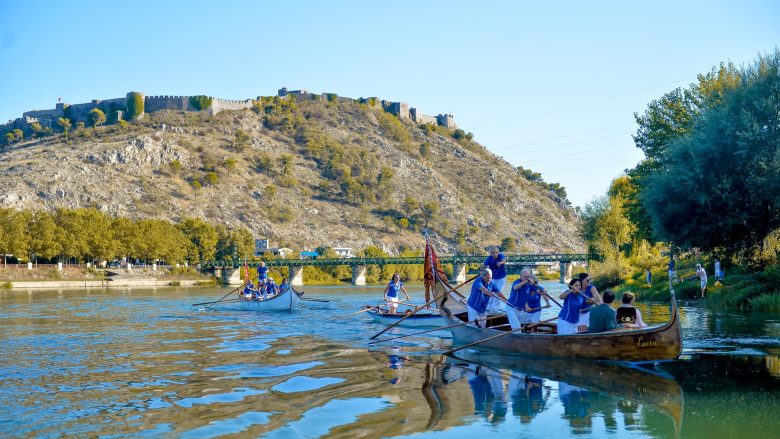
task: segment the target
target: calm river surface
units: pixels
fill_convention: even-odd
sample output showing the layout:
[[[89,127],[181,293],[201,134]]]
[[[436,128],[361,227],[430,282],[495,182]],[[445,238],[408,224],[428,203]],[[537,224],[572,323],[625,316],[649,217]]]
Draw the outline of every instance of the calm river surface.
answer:
[[[0,294],[0,437],[273,437],[389,437],[393,436],[486,438],[488,434],[539,438],[582,437],[638,437],[747,438],[780,437],[780,316],[736,313],[714,314],[695,306],[682,305],[684,353],[680,360],[641,368],[588,362],[533,360],[482,351],[462,351],[456,359],[437,355],[452,342],[444,331],[399,340],[398,344],[369,347],[367,339],[384,327],[363,314],[337,318],[381,297],[381,287],[305,287],[306,296],[331,299],[330,303],[304,302],[297,313],[262,313],[199,308],[190,304],[220,297],[229,289],[203,288],[171,288],[116,290],[8,291]],[[642,306],[644,318],[650,324],[668,319],[667,305]],[[417,303],[421,303],[421,286],[411,286]],[[405,329],[390,332],[397,334],[416,332]],[[549,283],[550,290],[559,290],[558,284]]]

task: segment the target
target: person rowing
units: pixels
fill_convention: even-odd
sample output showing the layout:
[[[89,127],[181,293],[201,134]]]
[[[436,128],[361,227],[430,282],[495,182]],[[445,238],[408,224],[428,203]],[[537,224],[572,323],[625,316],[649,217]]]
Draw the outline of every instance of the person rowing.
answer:
[[[585,304],[586,300],[585,296],[580,293],[582,283],[578,277],[573,277],[569,283],[569,289],[558,297],[564,301],[563,306],[558,316],[557,333],[561,335],[574,334],[578,333],[578,325],[580,321],[580,311]]]
[[[251,299],[255,296],[256,292],[256,291],[255,287],[252,281],[250,280],[245,284],[244,289],[242,293],[242,298],[247,299]]]
[[[520,324],[532,324],[539,323],[542,309],[545,308],[550,308],[551,305],[545,290],[538,284],[539,280],[535,276],[531,276],[532,287],[529,291],[528,297],[525,306],[525,310],[523,314],[523,319]],[[546,303],[542,308],[541,301],[542,297]]]
[[[512,284],[510,296],[507,302],[511,306],[506,309],[507,316],[512,329],[516,329],[520,328],[525,318],[524,316],[527,302],[531,291],[536,289],[531,277],[531,273],[529,269],[522,269],[520,273],[520,277]]]
[[[470,295],[467,302],[467,309],[469,321],[473,322],[478,319],[477,325],[484,328],[486,323],[485,319],[489,300],[496,295],[502,299],[507,300],[501,291],[492,281],[492,271],[488,268],[481,270],[481,276],[476,279],[473,284]]]
[[[269,277],[266,281],[265,286],[263,298],[266,299],[278,294],[279,290],[277,285],[273,279]]]
[[[403,292],[408,302],[410,298],[403,284],[400,280],[400,273],[394,273],[391,280],[384,291],[384,299],[387,303],[391,314],[395,314],[397,310],[399,298],[399,292]]]
[[[578,324],[578,328],[579,332],[583,332],[587,330],[589,326],[589,321],[591,306],[593,303],[598,304],[602,303],[602,298],[596,287],[592,283],[592,277],[587,273],[582,272],[578,276],[581,283],[581,293],[588,299],[592,299],[588,302],[586,302],[580,311],[580,318]]]
[[[492,281],[500,291],[502,294],[506,283],[506,276],[507,276],[505,264],[506,262],[506,258],[504,254],[499,252],[499,246],[491,246],[489,249],[489,255],[484,262],[480,269],[490,269],[492,273]],[[501,309],[501,303],[496,296],[490,298],[488,306],[488,312],[499,312]]]

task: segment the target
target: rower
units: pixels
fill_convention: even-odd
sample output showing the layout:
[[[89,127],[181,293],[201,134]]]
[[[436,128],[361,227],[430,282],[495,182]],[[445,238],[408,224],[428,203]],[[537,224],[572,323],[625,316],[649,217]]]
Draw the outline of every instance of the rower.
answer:
[[[589,325],[589,320],[591,305],[593,303],[598,304],[602,303],[601,297],[598,291],[594,285],[592,285],[592,277],[587,273],[582,272],[577,276],[581,282],[581,291],[584,296],[592,300],[584,304],[580,312],[580,318],[578,324],[578,328],[579,332],[583,332],[587,330]]]
[[[486,323],[485,318],[487,313],[487,309],[490,298],[496,295],[506,301],[506,298],[496,285],[492,281],[492,271],[488,268],[481,271],[481,276],[474,281],[467,303],[468,318],[471,323],[478,319],[477,325],[484,328]]]
[[[522,269],[520,273],[520,277],[512,284],[511,291],[508,301],[509,306],[506,310],[507,316],[512,329],[519,329],[524,320],[524,313],[530,290],[534,288],[533,282],[531,278],[531,273],[529,269]]]
[[[580,294],[581,282],[578,277],[573,277],[569,283],[569,290],[560,295],[560,299],[564,300],[563,306],[558,316],[557,333],[561,335],[574,334],[578,333],[578,324],[580,320],[580,311],[586,299]]]
[[[245,285],[243,292],[243,298],[248,299],[252,299],[253,296],[256,290],[252,281],[248,281]]]
[[[276,295],[279,291],[278,287],[273,279],[269,277],[266,282],[265,287],[265,291],[264,298],[270,297]]]
[[[403,284],[400,280],[400,273],[394,273],[391,280],[384,291],[384,299],[387,303],[391,314],[395,314],[397,310],[398,304],[399,292],[403,292],[408,302],[410,298]]]
[[[544,289],[538,284],[539,279],[532,275],[530,280],[532,286],[529,291],[521,324],[534,324],[539,322],[542,308],[551,308],[550,302]],[[545,302],[544,307],[541,306],[541,299],[543,298]]]
[[[635,298],[634,293],[627,292],[622,295],[621,301],[622,303],[617,310],[616,315],[617,323],[629,327],[635,327],[640,328],[648,326],[643,321],[640,310],[633,306]]]

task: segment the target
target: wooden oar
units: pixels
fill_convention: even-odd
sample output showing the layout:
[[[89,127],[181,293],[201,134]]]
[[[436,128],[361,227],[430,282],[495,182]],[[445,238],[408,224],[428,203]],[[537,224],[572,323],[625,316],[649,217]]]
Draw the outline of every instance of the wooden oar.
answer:
[[[374,306],[376,307],[368,307],[364,309],[360,310],[356,312],[351,313],[338,316],[335,317],[335,319],[340,319],[346,317],[347,317],[361,313],[376,309],[378,307]]]
[[[476,323],[476,321],[468,321],[460,323],[451,325],[443,327],[439,327],[427,330],[405,335],[373,341],[370,341],[369,344],[373,344],[385,342],[402,338],[404,338],[422,334],[436,331],[443,330],[465,325],[471,323]],[[483,319],[486,321],[492,320],[498,318],[503,318],[504,314]]]
[[[299,300],[308,301],[321,302],[328,303],[333,301],[331,300],[319,299],[311,298],[302,298]]]
[[[398,325],[406,319],[412,316],[420,310],[429,305],[437,300],[435,296],[434,298],[424,304],[419,308],[418,308],[411,313],[407,315],[378,333],[371,337],[372,340],[376,338],[390,329]],[[476,279],[480,275],[476,275],[457,286],[453,288],[443,294],[445,296]]]
[[[520,331],[529,329],[538,325],[549,322],[558,318],[557,316],[553,318],[544,320],[532,325],[525,326],[503,333],[480,340],[445,352],[444,355],[449,355],[455,352],[489,341]]]
[[[210,304],[212,304],[220,302],[227,297],[237,291],[245,285],[241,285],[230,292],[218,300],[217,301],[200,303],[192,304],[194,306]]]

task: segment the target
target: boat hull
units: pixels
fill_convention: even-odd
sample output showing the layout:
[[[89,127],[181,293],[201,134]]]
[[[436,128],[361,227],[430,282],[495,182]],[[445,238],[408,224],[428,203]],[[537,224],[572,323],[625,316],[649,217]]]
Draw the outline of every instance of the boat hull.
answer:
[[[426,313],[418,312],[417,314],[405,319],[399,324],[396,326],[405,327],[438,327],[445,326],[445,320],[441,315],[433,313]],[[371,310],[366,312],[375,320],[380,323],[389,325],[397,322],[403,318],[406,314],[386,314]]]
[[[243,300],[217,304],[223,308],[244,311],[257,311],[261,312],[280,311],[291,311],[298,308],[301,298],[302,293],[298,293],[295,289],[290,288],[271,298],[264,300]]]

